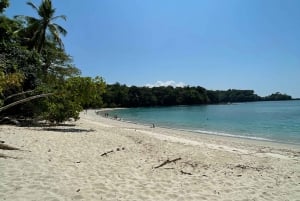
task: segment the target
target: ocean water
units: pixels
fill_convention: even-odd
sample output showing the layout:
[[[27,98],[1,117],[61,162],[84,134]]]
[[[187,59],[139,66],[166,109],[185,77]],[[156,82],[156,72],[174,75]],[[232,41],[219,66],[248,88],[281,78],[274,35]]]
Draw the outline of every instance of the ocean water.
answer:
[[[233,136],[241,138],[246,138],[296,144],[300,145],[300,101],[283,101],[261,102],[239,103],[219,105],[184,106],[164,107],[136,108],[124,109],[109,111],[110,115],[116,115],[120,118],[126,121],[130,121],[145,124],[155,124],[156,126],[180,129],[201,133],[216,135]]]

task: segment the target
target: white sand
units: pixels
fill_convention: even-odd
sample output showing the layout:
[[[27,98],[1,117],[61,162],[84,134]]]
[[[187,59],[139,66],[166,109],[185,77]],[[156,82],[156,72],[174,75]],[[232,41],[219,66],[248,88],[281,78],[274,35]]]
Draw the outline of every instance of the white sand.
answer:
[[[288,145],[213,136],[201,135],[159,128],[155,128],[96,117],[94,111],[89,111],[88,114],[82,114],[80,119],[75,126],[54,127],[49,129],[36,127],[24,128],[9,126],[0,126],[0,140],[5,141],[5,144],[20,148],[21,151],[0,150],[0,156],[4,155],[15,158],[6,158],[0,157],[0,200],[52,200],[159,200],[163,201],[170,200],[229,200],[252,200],[289,201],[300,200],[300,147]],[[167,161],[167,160],[179,159],[175,163],[171,162],[158,168],[154,168]],[[103,156],[105,152],[110,152]]]

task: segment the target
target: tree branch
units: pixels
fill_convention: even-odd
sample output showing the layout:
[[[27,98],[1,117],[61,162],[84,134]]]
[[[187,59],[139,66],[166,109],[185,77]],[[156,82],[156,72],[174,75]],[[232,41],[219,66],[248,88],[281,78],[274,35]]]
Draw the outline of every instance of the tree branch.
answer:
[[[4,106],[2,107],[0,107],[0,113],[5,110],[19,104],[26,102],[28,102],[35,99],[46,97],[53,95],[55,93],[48,93],[46,94],[42,94],[33,96],[20,100]]]
[[[5,98],[5,100],[7,100],[17,96],[28,94],[34,92],[34,90],[30,90],[30,91],[21,92],[16,94],[11,95]]]
[[[154,169],[159,168],[169,163],[173,163],[172,162],[176,163],[176,161],[181,160],[180,156],[179,158],[174,158],[176,159],[170,160],[168,159],[161,164],[153,168],[156,168]]]

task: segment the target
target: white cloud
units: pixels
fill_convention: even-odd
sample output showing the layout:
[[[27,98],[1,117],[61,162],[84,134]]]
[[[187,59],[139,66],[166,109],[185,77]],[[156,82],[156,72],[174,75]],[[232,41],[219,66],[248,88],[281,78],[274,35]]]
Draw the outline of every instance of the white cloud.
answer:
[[[166,86],[164,87],[168,86],[179,87],[183,87],[187,85],[182,82],[180,82],[176,83],[175,81],[171,80],[169,81],[158,81],[154,84],[146,84],[146,86],[151,88],[153,87],[157,87]]]

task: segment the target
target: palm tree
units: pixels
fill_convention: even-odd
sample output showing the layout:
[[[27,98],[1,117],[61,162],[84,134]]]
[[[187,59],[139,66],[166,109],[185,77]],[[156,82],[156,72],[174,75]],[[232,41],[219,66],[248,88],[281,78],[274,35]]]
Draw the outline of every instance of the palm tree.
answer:
[[[16,16],[16,18],[21,18],[26,20],[28,26],[25,31],[31,35],[29,40],[31,47],[41,53],[42,50],[46,42],[49,41],[53,42],[61,48],[63,49],[64,46],[60,37],[60,33],[64,36],[68,33],[64,28],[57,24],[52,22],[59,18],[66,20],[66,16],[64,15],[54,16],[55,12],[55,8],[53,8],[51,0],[42,0],[41,4],[38,8],[33,2],[27,2],[27,5],[31,6],[35,10],[39,16],[39,19],[29,16]]]

